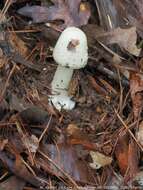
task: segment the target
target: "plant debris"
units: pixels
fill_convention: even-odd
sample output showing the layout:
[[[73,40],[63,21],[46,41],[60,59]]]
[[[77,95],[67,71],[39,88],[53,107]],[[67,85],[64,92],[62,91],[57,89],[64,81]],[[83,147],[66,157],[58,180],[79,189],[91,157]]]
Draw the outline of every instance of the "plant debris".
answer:
[[[110,165],[112,161],[112,158],[110,157],[108,157],[98,152],[96,152],[90,151],[90,154],[93,160],[93,163],[90,163],[90,166],[94,169],[98,169],[107,165]]]
[[[34,23],[46,22],[58,20],[62,20],[64,23],[62,27],[63,28],[70,26],[79,26],[86,25],[89,19],[90,15],[90,11],[89,4],[85,3],[81,3],[81,0],[55,0],[53,1],[54,5],[49,7],[39,6],[28,6],[28,5],[18,10],[18,13],[25,16],[32,18]]]
[[[108,32],[106,32],[102,35],[100,34],[98,38],[102,41],[106,43],[104,44],[115,44],[115,43],[119,45],[122,49],[123,48],[130,53],[136,56],[139,56],[141,49],[137,48],[136,44],[137,42],[137,38],[136,27],[130,27],[132,28],[125,29],[117,28],[112,31]]]

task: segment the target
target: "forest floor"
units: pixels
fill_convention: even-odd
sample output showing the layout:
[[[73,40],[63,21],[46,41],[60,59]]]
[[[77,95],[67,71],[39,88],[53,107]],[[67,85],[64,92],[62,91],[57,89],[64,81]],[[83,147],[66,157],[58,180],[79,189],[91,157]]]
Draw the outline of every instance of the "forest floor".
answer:
[[[77,0],[2,0],[0,4],[0,116],[0,190],[77,189],[107,189],[111,190],[128,189],[143,189],[143,169],[142,165],[143,161],[143,114],[142,110],[143,104],[143,55],[142,51],[143,41],[143,14],[141,10],[143,9],[143,0],[139,1],[115,0],[89,0],[85,1]],[[51,94],[51,84],[57,65],[53,58],[53,49],[62,31],[66,28],[71,26],[80,27],[85,33],[88,40],[88,50],[89,56],[87,65],[84,69],[75,70],[71,82],[69,86],[68,93],[76,103],[75,107],[71,110],[64,110],[58,111],[53,105],[49,103],[49,97]]]

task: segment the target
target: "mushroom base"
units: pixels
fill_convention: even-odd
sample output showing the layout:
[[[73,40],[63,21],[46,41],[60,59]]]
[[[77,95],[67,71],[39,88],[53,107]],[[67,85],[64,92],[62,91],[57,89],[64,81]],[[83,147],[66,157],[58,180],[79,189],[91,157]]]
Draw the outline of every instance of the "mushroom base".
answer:
[[[54,95],[50,97],[50,100],[57,110],[61,111],[61,109],[70,110],[72,110],[75,106],[75,102],[71,100],[71,97],[63,95]]]
[[[61,66],[58,66],[56,71],[51,85],[52,87],[52,96],[49,98],[51,102],[52,102],[56,109],[58,109],[60,111],[62,109],[70,110],[74,108],[75,106],[75,102],[70,99],[72,98],[68,96],[68,92],[69,84],[71,80],[73,73],[73,69]]]

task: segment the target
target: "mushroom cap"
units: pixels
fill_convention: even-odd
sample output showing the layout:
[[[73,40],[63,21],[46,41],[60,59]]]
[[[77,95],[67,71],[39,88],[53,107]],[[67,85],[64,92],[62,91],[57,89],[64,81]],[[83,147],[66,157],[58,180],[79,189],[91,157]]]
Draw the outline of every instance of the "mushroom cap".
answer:
[[[63,31],[60,36],[57,42],[53,51],[53,57],[57,64],[74,69],[79,69],[84,67],[87,63],[88,57],[88,53],[87,38],[84,32],[78,28],[74,27],[69,27]]]

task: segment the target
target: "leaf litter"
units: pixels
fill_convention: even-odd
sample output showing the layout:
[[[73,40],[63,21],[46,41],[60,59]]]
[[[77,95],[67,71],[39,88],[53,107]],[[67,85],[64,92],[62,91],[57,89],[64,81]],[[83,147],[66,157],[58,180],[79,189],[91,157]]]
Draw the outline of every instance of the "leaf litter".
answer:
[[[6,190],[11,189],[21,190],[24,189],[54,189],[68,188],[77,189],[81,188],[120,189],[120,187],[130,189],[142,188],[142,164],[143,150],[142,143],[143,139],[142,124],[142,110],[143,106],[142,102],[143,80],[142,76],[143,72],[142,68],[142,1],[137,0],[135,1],[109,0],[107,4],[104,0],[87,1],[75,0],[28,1],[30,0],[16,1],[3,0],[0,4],[1,9],[0,18],[0,136],[0,189]],[[86,34],[88,39],[89,53],[88,65],[82,70],[75,72],[71,83],[68,92],[77,103],[75,108],[70,111],[64,111],[58,112],[53,106],[48,104],[48,97],[51,93],[51,83],[56,67],[52,57],[52,51],[57,40],[60,34],[65,28],[71,26],[75,26],[81,28]]]
[[[88,20],[90,16],[90,9],[87,3],[81,3],[81,0],[57,0],[55,1],[56,0],[52,1],[54,4],[54,5],[49,7],[39,6],[28,6],[28,5],[18,10],[18,13],[25,16],[32,18],[34,23],[46,22],[58,20],[62,20],[64,23],[63,27],[72,26],[79,26],[87,24]]]

